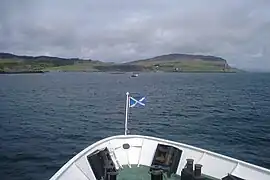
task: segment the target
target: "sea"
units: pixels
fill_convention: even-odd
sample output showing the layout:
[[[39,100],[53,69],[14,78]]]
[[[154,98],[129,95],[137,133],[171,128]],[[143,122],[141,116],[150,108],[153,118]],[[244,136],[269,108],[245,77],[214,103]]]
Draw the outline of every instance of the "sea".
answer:
[[[28,74],[0,75],[0,180],[47,180],[72,157],[91,144],[109,136],[124,134],[124,127],[126,92],[130,92],[131,96],[135,98],[146,97],[146,107],[135,107],[130,109],[128,125],[130,134],[138,134],[159,137],[195,146],[219,153],[270,169],[270,73],[264,73],[140,73],[138,77],[130,77],[130,73],[122,74],[77,72],[71,73],[65,72],[53,72],[41,74]]]

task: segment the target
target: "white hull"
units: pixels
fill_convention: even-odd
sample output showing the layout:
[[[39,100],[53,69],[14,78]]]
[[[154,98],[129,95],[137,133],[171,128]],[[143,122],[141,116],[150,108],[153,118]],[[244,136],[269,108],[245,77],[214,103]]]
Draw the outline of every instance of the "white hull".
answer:
[[[87,157],[96,151],[101,150],[107,147],[114,165],[116,169],[121,169],[124,165],[148,166],[150,167],[153,161],[158,144],[170,145],[182,151],[181,157],[179,162],[177,165],[177,169],[175,173],[180,176],[182,170],[186,164],[186,159],[194,159],[194,164],[202,164],[202,174],[218,179],[221,179],[230,174],[243,179],[250,180],[270,180],[270,170],[244,162],[225,156],[202,149],[187,145],[175,142],[157,138],[137,135],[122,135],[106,138],[91,145],[82,151],[66,163],[50,180],[97,180],[91,167]],[[124,149],[122,145],[126,143],[130,145],[129,149]]]

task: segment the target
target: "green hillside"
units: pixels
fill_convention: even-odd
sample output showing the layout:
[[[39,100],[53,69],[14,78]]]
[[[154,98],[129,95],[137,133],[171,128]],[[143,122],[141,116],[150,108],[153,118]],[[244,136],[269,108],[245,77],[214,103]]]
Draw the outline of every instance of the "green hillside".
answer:
[[[103,64],[105,64],[99,61],[88,60],[84,60],[76,58],[69,58],[71,59],[55,57],[43,56],[34,57],[30,56],[19,56],[11,54],[5,53],[0,53],[0,72],[25,72],[46,71],[55,71],[53,70],[60,71],[93,71],[96,69],[92,66]]]
[[[237,69],[232,68],[227,64],[226,60],[219,57],[211,56],[194,55],[180,54],[171,54],[167,55],[159,56],[152,58],[134,61],[126,63],[119,64],[113,63],[107,63],[99,61],[88,60],[84,60],[76,58],[71,58],[69,59],[65,58],[42,56],[35,57],[29,56],[19,56],[11,54],[5,53],[0,53],[0,72],[4,73],[11,72],[9,73],[24,72],[29,72],[52,71],[75,71],[98,72],[146,72],[153,71],[176,72],[236,72]]]
[[[230,72],[234,71],[227,63],[224,59],[218,57],[210,56],[195,55],[179,54],[170,54],[147,59],[135,61],[134,61],[127,64],[138,65],[142,66],[158,71],[165,71],[165,72],[169,71],[186,72]]]

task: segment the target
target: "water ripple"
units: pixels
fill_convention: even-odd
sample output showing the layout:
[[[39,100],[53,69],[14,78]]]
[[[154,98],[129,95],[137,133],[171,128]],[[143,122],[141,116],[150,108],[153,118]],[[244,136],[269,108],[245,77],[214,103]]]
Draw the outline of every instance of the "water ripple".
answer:
[[[124,128],[125,92],[129,91],[135,96],[146,96],[147,106],[142,108],[131,109],[129,124],[129,129],[132,134],[142,134],[174,140],[204,148],[265,167],[270,169],[270,156],[269,152],[270,142],[269,124],[270,114],[270,74],[196,74],[142,73],[139,77],[131,79],[126,74],[86,73],[49,73],[41,75],[6,75],[0,76],[0,160],[0,178],[17,180],[30,179],[48,179],[66,162],[77,153],[94,142],[108,136],[123,134]]]

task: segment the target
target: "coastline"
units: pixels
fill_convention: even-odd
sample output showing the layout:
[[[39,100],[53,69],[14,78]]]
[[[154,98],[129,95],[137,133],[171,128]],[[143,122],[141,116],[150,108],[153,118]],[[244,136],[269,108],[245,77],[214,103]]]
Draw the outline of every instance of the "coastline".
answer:
[[[109,73],[113,75],[115,74],[119,74],[134,73],[134,72],[139,73],[180,73],[178,74],[187,73],[205,73],[218,74],[222,74],[240,73],[242,72],[234,71],[198,71],[200,70],[196,71],[79,71],[73,70],[75,71],[0,71],[0,74],[35,74],[52,73],[54,72],[63,73],[79,72],[86,73]]]
[[[46,73],[49,71],[0,71],[0,74],[35,74]]]

